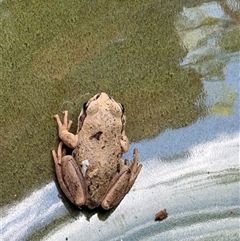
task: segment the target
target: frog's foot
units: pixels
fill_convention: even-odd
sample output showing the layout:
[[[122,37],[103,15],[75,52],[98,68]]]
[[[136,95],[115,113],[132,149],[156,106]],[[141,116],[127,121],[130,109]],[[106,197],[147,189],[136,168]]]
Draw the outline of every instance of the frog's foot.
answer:
[[[64,156],[64,153],[62,149],[62,142],[60,142],[58,147],[57,154],[55,150],[52,150],[53,160],[54,158],[56,172],[58,181],[62,190],[68,199],[73,203],[78,206],[84,205],[85,201],[85,194],[83,186],[83,177],[79,170],[75,161],[71,155]]]
[[[69,147],[73,149],[77,146],[77,135],[75,135],[69,132],[70,128],[71,128],[72,122],[70,119],[68,122],[68,111],[64,111],[63,114],[64,114],[63,123],[61,120],[59,116],[58,115],[54,115],[55,120],[56,119],[58,126],[58,130],[60,139]]]
[[[110,183],[108,191],[101,204],[102,208],[106,210],[110,209],[115,206],[118,205],[131,188],[135,181],[142,167],[142,165],[138,163],[138,153],[137,149],[134,149],[133,156],[133,160],[131,165],[130,165],[128,160],[125,160],[125,162],[119,173],[115,175],[113,179]]]
[[[57,115],[58,114],[54,115],[55,120],[56,119],[58,126],[67,130],[68,131],[70,130],[72,123],[72,122],[70,119],[68,123],[68,111],[64,110],[66,111],[63,111],[64,117],[63,124],[60,119],[61,118]]]

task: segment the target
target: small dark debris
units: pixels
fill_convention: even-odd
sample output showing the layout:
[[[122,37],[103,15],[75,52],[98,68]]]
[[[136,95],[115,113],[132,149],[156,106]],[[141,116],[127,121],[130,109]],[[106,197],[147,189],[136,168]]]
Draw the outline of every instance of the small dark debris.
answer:
[[[90,141],[91,140],[94,138],[98,140],[100,139],[100,137],[103,133],[104,132],[100,131],[90,137]]]
[[[164,209],[160,211],[155,215],[155,221],[161,221],[167,218],[168,217],[168,213],[167,213],[166,209]]]

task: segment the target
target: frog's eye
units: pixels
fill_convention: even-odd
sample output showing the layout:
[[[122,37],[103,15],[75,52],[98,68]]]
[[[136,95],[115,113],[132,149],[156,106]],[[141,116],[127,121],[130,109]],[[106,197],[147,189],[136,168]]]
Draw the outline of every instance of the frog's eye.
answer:
[[[125,110],[124,105],[120,103],[120,105],[122,109],[122,114],[124,114]]]
[[[87,109],[87,103],[89,102],[85,102],[83,105],[83,111],[85,112]]]
[[[96,100],[100,97],[101,93],[99,93],[95,96],[95,100]]]

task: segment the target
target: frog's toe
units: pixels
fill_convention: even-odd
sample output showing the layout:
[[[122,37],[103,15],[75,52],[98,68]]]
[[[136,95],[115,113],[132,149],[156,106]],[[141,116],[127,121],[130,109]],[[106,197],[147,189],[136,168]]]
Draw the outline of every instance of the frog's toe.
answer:
[[[140,164],[138,164],[139,157],[138,156],[138,150],[135,148],[133,152],[133,160],[131,165],[130,168],[134,176],[136,175],[136,178],[139,173],[142,167],[142,165]]]
[[[129,160],[127,159],[124,160],[124,165],[130,166]]]

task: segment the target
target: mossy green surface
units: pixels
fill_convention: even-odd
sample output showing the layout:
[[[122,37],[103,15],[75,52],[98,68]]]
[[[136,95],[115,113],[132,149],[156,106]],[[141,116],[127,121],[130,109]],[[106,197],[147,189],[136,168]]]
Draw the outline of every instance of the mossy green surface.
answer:
[[[179,63],[186,53],[180,44],[174,25],[174,19],[176,15],[182,8],[181,3],[175,3],[135,1],[100,1],[96,2],[76,1],[21,1],[8,1],[1,3],[2,37],[1,49],[3,59],[1,71],[1,125],[0,129],[1,139],[1,198],[0,206],[22,198],[35,188],[47,183],[55,177],[55,172],[51,155],[51,148],[55,148],[58,141],[56,124],[53,115],[60,112],[65,108],[69,110],[71,118],[74,122],[72,129],[74,133],[76,126],[76,120],[83,103],[96,93],[102,91],[106,92],[126,107],[127,123],[127,134],[131,141],[154,137],[166,128],[177,128],[191,124],[202,114],[203,109],[196,104],[202,96],[202,86],[199,75],[191,69],[180,68]]]
[[[240,40],[239,42],[240,36],[240,28],[236,28],[230,31],[225,33],[219,41],[219,46],[223,49],[228,51],[229,52],[236,52],[240,51]]]

